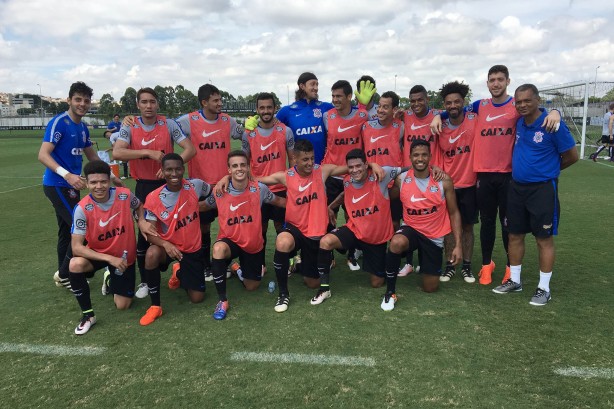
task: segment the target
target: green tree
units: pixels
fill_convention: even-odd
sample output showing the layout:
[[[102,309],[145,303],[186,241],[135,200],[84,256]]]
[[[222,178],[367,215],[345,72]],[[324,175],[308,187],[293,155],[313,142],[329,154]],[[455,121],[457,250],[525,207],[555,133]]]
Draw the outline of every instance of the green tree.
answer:
[[[220,90],[220,94],[222,101],[222,103],[225,103],[238,100],[231,94],[230,94],[226,91],[224,91]]]
[[[167,103],[168,97],[168,92],[166,88],[159,85],[154,86],[154,90],[158,96],[158,98],[159,112],[162,113],[166,114],[168,111],[168,101]]]
[[[99,101],[99,113],[105,116],[112,117],[117,110],[118,106],[111,94],[107,93],[102,95]]]
[[[443,109],[443,100],[440,95],[439,91],[435,91],[429,90],[428,89],[427,94],[429,101],[429,105],[433,108],[439,109]]]
[[[614,101],[614,87],[613,87],[600,99],[603,101],[610,102]]]
[[[124,95],[120,98],[120,102],[122,109],[122,113],[127,114],[133,114],[138,112],[136,101],[136,97],[137,93],[135,89],[129,86],[125,91]]]
[[[183,86],[179,85],[175,88],[175,93],[177,112],[179,114],[183,114],[191,112],[198,109],[199,103],[198,98],[191,91],[186,89]]]
[[[57,112],[59,113],[63,112],[68,111],[69,107],[68,103],[64,101],[57,103]]]
[[[175,88],[171,86],[165,87],[166,95],[166,114],[170,117],[176,117],[179,111],[177,105],[177,100],[176,95]]]

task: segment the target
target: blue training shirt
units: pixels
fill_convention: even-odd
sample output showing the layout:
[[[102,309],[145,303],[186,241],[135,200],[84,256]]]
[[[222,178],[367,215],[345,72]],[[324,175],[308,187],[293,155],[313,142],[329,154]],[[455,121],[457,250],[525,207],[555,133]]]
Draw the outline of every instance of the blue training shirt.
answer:
[[[73,121],[67,111],[54,117],[48,124],[45,131],[43,142],[49,142],[55,145],[54,149],[51,153],[51,157],[61,166],[71,173],[80,175],[82,168],[82,159],[83,149],[92,146],[87,126],[82,122],[78,124]],[[71,187],[70,184],[52,170],[46,168],[43,178],[43,185],[48,186],[67,187]]]
[[[331,103],[313,100],[308,103],[304,98],[280,109],[276,115],[277,119],[290,128],[294,132],[295,141],[306,139],[312,142],[314,149],[315,163],[320,164],[324,156],[326,148],[326,135],[324,131],[323,120],[324,113],[333,108]]]
[[[516,139],[513,151],[512,164],[512,178],[518,183],[529,183],[542,182],[558,178],[560,174],[561,154],[575,147],[575,141],[564,121],[561,120],[559,130],[553,133],[548,132],[541,126],[548,112],[544,112],[531,124],[527,125],[523,117],[518,119],[516,127]]]

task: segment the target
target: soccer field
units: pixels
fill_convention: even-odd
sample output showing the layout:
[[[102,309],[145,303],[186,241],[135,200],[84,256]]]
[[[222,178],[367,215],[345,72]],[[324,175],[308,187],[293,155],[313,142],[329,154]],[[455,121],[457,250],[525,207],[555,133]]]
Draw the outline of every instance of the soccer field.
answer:
[[[151,326],[141,327],[138,321],[149,305],[149,299],[136,300],[129,311],[116,311],[111,298],[100,295],[102,271],[89,281],[98,323],[87,335],[79,337],[73,331],[81,315],[73,294],[55,286],[51,277],[56,268],[56,226],[54,213],[40,186],[43,167],[36,159],[41,136],[0,134],[0,194],[3,210],[0,300],[0,400],[2,408],[134,408],[149,407],[174,408],[193,407],[216,408],[442,408],[614,407],[614,356],[612,352],[612,192],[614,165],[583,160],[563,172],[560,184],[562,215],[550,304],[541,308],[528,305],[539,278],[534,241],[529,236],[523,272],[524,292],[505,295],[492,294],[491,289],[501,279],[505,262],[499,238],[495,250],[496,270],[492,286],[464,283],[458,274],[436,294],[421,293],[416,273],[397,281],[398,302],[393,312],[385,313],[379,307],[384,290],[369,288],[367,273],[349,271],[342,255],[336,254],[337,267],[331,273],[333,297],[317,307],[308,303],[315,292],[304,287],[299,276],[290,277],[291,305],[285,314],[274,313],[275,294],[267,292],[267,283],[274,278],[270,235],[267,272],[261,290],[247,294],[236,279],[229,280],[230,311],[225,321],[215,321],[211,316],[217,299],[213,285],[208,285],[205,303],[193,306],[181,291],[161,290],[164,315]],[[479,225],[476,229],[474,270],[479,270]],[[96,134],[101,148],[108,143]]]

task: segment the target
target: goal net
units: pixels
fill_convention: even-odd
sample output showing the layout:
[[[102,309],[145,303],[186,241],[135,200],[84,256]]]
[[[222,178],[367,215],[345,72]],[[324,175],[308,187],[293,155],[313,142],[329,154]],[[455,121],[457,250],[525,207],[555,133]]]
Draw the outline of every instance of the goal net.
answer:
[[[580,148],[580,157],[584,159],[594,152],[600,144],[602,129],[603,117],[611,101],[603,101],[605,94],[611,95],[614,88],[614,82],[575,82],[546,87],[539,89],[542,104],[548,109],[558,109]]]

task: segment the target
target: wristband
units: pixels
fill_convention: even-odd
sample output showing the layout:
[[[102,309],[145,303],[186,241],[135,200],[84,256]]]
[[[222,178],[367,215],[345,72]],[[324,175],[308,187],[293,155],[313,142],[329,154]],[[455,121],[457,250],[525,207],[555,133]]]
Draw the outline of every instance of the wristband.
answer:
[[[58,166],[54,172],[63,178],[65,178],[70,172],[66,170],[66,169],[61,166]]]

